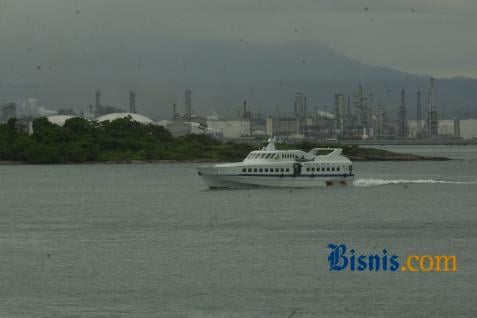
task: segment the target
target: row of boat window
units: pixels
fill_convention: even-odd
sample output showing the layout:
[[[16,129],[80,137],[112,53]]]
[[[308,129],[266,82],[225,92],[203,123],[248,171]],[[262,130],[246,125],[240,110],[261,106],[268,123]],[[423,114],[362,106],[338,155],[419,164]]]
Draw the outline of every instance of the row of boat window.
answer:
[[[242,172],[247,172],[251,173],[252,172],[256,173],[258,172],[263,173],[263,172],[267,173],[270,172],[272,173],[277,172],[275,173],[284,172],[290,172],[290,169],[288,168],[244,168],[243,167]]]
[[[288,158],[292,159],[297,158],[297,155],[292,153],[252,153],[246,158],[250,160],[255,159],[278,159],[282,158],[283,159]]]
[[[242,172],[245,173],[258,173],[256,172],[264,173],[262,172],[269,173],[279,173],[288,172],[291,170],[288,168],[242,168]],[[321,172],[330,171],[341,171],[340,167],[311,167],[307,167],[306,170],[308,172],[318,172],[323,171]]]
[[[321,167],[321,171],[341,171],[340,167]],[[307,167],[306,170],[308,172],[310,171],[315,172],[315,169],[318,173],[320,171],[320,167]]]

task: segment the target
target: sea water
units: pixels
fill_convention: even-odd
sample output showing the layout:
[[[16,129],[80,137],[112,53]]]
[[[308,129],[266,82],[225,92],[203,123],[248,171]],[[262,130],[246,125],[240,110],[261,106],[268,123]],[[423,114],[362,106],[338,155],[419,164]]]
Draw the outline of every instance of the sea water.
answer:
[[[354,162],[355,186],[345,188],[208,190],[192,164],[0,166],[0,316],[13,317],[243,317],[440,316],[444,317],[477,316],[477,252],[477,147],[469,146],[384,147],[401,152],[447,156],[459,159],[451,161],[379,162]],[[329,243],[344,244],[360,253],[378,253],[384,249],[401,257],[409,255],[456,255],[457,272],[332,272],[327,261]]]

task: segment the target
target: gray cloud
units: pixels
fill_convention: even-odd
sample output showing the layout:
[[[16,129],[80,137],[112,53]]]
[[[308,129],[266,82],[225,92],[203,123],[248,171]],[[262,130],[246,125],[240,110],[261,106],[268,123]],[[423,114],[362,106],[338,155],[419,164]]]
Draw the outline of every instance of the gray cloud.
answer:
[[[282,43],[293,40],[303,40],[319,42],[329,46],[347,56],[368,63],[393,67],[406,71],[445,76],[463,75],[477,77],[477,42],[473,40],[477,26],[477,2],[472,0],[403,0],[399,1],[379,0],[298,0],[294,1],[276,0],[134,0],[2,0],[0,4],[0,45],[3,51],[0,65],[4,78],[19,81],[72,78],[85,78],[89,70],[94,69],[97,77],[115,77],[142,78],[141,63],[153,63],[155,55],[162,64],[175,57],[174,49],[181,46],[170,44],[189,40],[240,41],[255,43]]]

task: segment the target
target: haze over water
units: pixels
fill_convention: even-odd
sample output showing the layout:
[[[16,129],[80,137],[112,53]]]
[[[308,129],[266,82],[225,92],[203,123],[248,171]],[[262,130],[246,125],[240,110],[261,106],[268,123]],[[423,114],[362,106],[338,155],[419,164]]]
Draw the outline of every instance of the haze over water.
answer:
[[[404,152],[455,157],[461,160],[428,162],[355,162],[356,186],[347,188],[208,190],[196,173],[194,164],[11,166],[0,166],[0,316],[28,317],[33,316],[50,316],[197,317],[247,317],[384,316],[434,316],[451,317],[476,315],[475,297],[477,250],[477,174],[477,147],[440,146],[410,147],[385,147]],[[376,254],[385,249],[401,257],[409,255],[457,255],[457,273],[328,272],[328,243],[343,243],[363,254]]]

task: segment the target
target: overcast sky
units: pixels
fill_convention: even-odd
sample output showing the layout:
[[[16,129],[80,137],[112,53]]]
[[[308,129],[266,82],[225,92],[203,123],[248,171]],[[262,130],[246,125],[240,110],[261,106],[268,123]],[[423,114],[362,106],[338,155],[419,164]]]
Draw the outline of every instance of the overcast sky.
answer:
[[[95,59],[97,52],[108,52],[111,61],[125,53],[137,50],[139,55],[146,51],[159,50],[165,39],[175,38],[185,40],[193,39],[239,41],[266,43],[284,42],[292,40],[304,40],[320,42],[349,57],[366,63],[391,67],[404,71],[442,77],[465,76],[477,78],[477,0],[243,0],[0,0],[0,47],[1,51],[0,70],[3,78],[8,77],[14,80],[41,80],[33,74],[41,68],[53,68],[56,61],[67,61],[79,68],[96,63],[98,68],[102,64]],[[57,79],[61,79],[68,70],[52,72]],[[77,54],[75,58],[69,61],[70,56]]]

